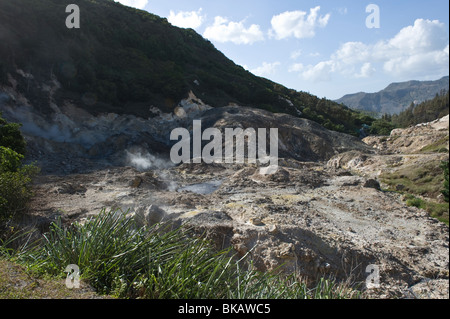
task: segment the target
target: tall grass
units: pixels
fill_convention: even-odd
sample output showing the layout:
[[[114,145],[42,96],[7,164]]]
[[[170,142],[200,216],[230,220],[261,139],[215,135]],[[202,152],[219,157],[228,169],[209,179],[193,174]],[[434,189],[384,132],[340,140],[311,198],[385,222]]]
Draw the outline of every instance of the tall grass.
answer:
[[[163,225],[157,225],[151,228],[137,228],[133,220],[120,211],[102,211],[99,215],[83,224],[74,224],[66,228],[59,223],[54,223],[39,245],[20,254],[20,260],[30,266],[31,270],[56,276],[65,276],[64,270],[68,264],[75,264],[79,267],[82,279],[87,281],[100,293],[111,294],[121,298],[133,298],[196,299],[209,298],[220,299],[225,298],[230,299],[323,298],[350,298],[359,296],[347,286],[337,285],[334,281],[322,279],[316,287],[310,288],[294,276],[284,276],[273,273],[256,271],[246,259],[236,260],[230,250],[215,251],[206,239],[192,235],[189,228],[170,229]]]

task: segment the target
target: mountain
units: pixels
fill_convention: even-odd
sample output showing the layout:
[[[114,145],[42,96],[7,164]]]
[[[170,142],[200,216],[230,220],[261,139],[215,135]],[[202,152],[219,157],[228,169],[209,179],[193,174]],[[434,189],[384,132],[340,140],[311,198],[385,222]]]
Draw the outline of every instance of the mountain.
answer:
[[[349,283],[366,283],[382,274],[379,289],[366,289],[367,285],[350,285],[351,292],[359,290],[370,298],[448,297],[449,232],[447,226],[430,218],[427,212],[406,205],[398,191],[410,189],[406,181],[419,178],[424,190],[430,175],[438,186],[440,171],[427,161],[429,154],[420,154],[421,162],[415,154],[383,154],[349,133],[374,119],[329,100],[289,89],[248,72],[227,58],[210,43],[192,30],[173,27],[166,20],[146,12],[126,7],[111,0],[77,0],[81,13],[81,29],[67,29],[65,8],[73,0],[0,0],[0,134],[5,134],[2,145],[19,127],[6,122],[19,122],[26,142],[26,160],[42,169],[31,185],[35,197],[0,229],[0,239],[7,238],[8,247],[33,247],[27,267],[36,266],[36,252],[49,237],[66,243],[90,230],[116,242],[110,224],[93,219],[103,210],[125,217],[124,222],[132,228],[116,227],[135,247],[142,248],[139,240],[148,234],[138,230],[159,221],[174,229],[184,225],[188,228],[187,235],[201,243],[195,254],[205,256],[210,264],[214,256],[224,256],[227,268],[238,269],[247,279],[246,264],[236,268],[226,254],[209,254],[204,248],[209,243],[219,250],[227,249],[241,261],[248,260],[255,270],[297,275],[308,284],[320,279],[320,290],[324,287],[322,278],[334,278],[325,289],[340,298]],[[175,268],[163,266],[164,273],[141,266],[140,261],[159,260],[152,255],[144,256],[126,246],[127,252],[115,252],[101,261],[112,265],[119,258],[122,265],[99,273],[88,262],[78,267],[83,271],[90,267],[94,270],[85,283],[104,293],[113,292],[116,298],[152,297],[181,298],[199,297],[197,290],[183,289],[186,295],[169,288],[163,297],[160,287],[186,286],[184,278],[165,276]],[[17,184],[15,172],[0,173],[0,209],[6,203],[13,207],[4,211],[18,210],[11,200],[21,200],[23,182]],[[170,138],[174,129],[182,133],[190,155],[201,147],[203,163],[179,163],[170,156],[176,142]],[[379,173],[396,173],[402,163],[417,164],[414,170],[404,166],[398,177],[408,177],[394,184],[397,192],[385,192],[378,181]],[[227,128],[236,134],[236,162],[204,161],[212,145],[214,153],[234,148],[234,139],[227,139]],[[427,136],[427,144],[420,144],[421,152],[439,151],[435,158],[448,158],[448,148],[442,136],[431,139]],[[83,240],[80,251],[72,245],[52,245],[58,249],[52,255],[77,256],[76,260],[90,260]],[[210,297],[209,282],[217,281],[204,270],[186,271],[193,287],[205,287]],[[282,289],[266,289],[270,294],[295,289],[290,296],[298,296],[301,287],[290,281],[288,285],[263,275],[264,283],[280,282]],[[59,282],[61,267],[55,265],[41,271]],[[234,294],[236,281],[224,267],[217,273],[228,282]],[[0,265],[0,276],[15,279],[14,269]],[[247,144],[246,161],[238,161],[238,144]],[[4,162],[14,162],[14,153],[3,150]],[[213,143],[199,137],[198,133],[214,134]],[[277,143],[273,143],[272,131],[264,133],[264,128],[276,128]],[[244,287],[258,298],[262,290]],[[251,150],[258,151],[258,161],[251,161]],[[200,120],[203,133],[195,128],[194,120]],[[167,228],[151,227],[158,236]],[[259,156],[260,151],[270,148],[270,156]],[[28,286],[21,290],[28,296],[33,287]],[[0,286],[0,297],[10,294]],[[170,242],[176,253],[184,251]],[[189,259],[175,254],[172,260]],[[307,288],[318,297],[321,291]],[[249,129],[258,128],[257,138]],[[378,145],[389,138],[380,136]],[[278,163],[275,173],[272,159]],[[27,237],[18,236],[26,229]],[[334,280],[339,290],[334,294]],[[268,158],[271,165],[263,168]],[[368,277],[370,267],[374,276]]]
[[[397,114],[401,112],[411,105],[412,102],[417,104],[433,98],[443,90],[447,91],[449,88],[449,76],[445,76],[438,80],[434,81],[410,81],[390,84],[384,89],[375,93],[368,93],[362,92],[346,95],[335,101],[348,106],[353,109],[362,110],[385,114]]]
[[[65,101],[70,101],[78,105],[91,114],[111,113],[133,115],[143,118],[155,116],[160,112],[171,113],[190,92],[207,104],[216,107],[237,104],[290,114],[315,121],[329,129],[353,134],[363,123],[370,124],[371,119],[329,100],[319,98],[305,92],[299,92],[254,75],[232,61],[215,48],[213,44],[191,29],[184,29],[172,26],[167,20],[150,13],[125,6],[112,0],[77,0],[80,11],[80,28],[67,29],[65,22],[67,17],[66,6],[74,2],[70,0],[0,0],[0,86],[13,87],[22,93],[33,106],[49,117],[53,112],[52,103],[60,105]],[[51,87],[58,82],[58,88],[50,98],[45,88]]]

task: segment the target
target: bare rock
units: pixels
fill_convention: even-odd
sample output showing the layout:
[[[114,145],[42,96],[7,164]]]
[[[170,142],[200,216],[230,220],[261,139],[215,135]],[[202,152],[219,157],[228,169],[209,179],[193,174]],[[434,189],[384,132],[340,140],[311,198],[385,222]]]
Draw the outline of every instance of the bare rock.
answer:
[[[139,207],[135,212],[135,216],[134,216],[136,224],[138,227],[147,226],[149,227],[161,222],[167,217],[167,213],[156,205],[151,205],[147,208],[143,207]]]
[[[80,184],[64,183],[56,189],[57,193],[62,194],[71,194],[69,195],[78,194],[84,194],[87,190],[88,189],[84,186]]]
[[[373,188],[377,190],[381,190],[381,188],[380,184],[377,180],[373,179],[369,179],[364,183],[363,187],[368,188]]]
[[[284,183],[289,182],[290,178],[290,174],[289,173],[286,169],[282,168],[279,167],[274,174],[260,174],[260,170],[256,170],[254,174],[250,177],[254,180],[264,182],[271,182]]]
[[[137,176],[131,181],[130,182],[130,187],[134,188],[138,188],[141,184],[143,180],[142,179],[141,177]]]
[[[449,299],[449,279],[427,279],[420,282],[410,287],[405,295],[407,298],[416,299]]]

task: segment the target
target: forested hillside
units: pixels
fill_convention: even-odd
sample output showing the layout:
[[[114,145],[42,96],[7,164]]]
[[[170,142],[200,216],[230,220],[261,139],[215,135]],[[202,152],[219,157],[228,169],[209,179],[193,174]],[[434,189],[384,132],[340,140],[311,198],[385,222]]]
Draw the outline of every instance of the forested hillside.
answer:
[[[72,0],[0,0],[0,85],[11,85],[8,74],[16,74],[19,69],[32,76],[17,79],[16,88],[25,94],[32,104],[44,113],[52,113],[48,100],[41,90],[42,84],[55,78],[63,85],[54,96],[57,102],[68,99],[83,107],[90,113],[112,112],[120,114],[127,113],[146,118],[154,115],[149,106],[155,106],[168,113],[191,91],[206,103],[216,107],[233,103],[265,109],[275,112],[282,112],[313,120],[330,129],[355,134],[363,123],[370,125],[373,119],[327,99],[321,99],[308,93],[295,91],[263,78],[254,75],[227,58],[208,41],[191,29],[183,29],[172,26],[167,20],[147,12],[124,6],[111,0],[80,0],[76,2],[80,8],[81,24],[79,29],[68,29],[64,23],[68,15],[65,10]]]
[[[404,111],[397,115],[393,115],[391,118],[391,122],[396,126],[401,127],[407,127],[412,125],[416,125],[422,123],[430,122],[449,114],[449,91],[439,93],[433,99],[426,101],[417,105],[412,104]]]
[[[449,113],[449,91],[443,91],[437,95],[432,99],[416,105],[413,103],[405,110],[397,115],[384,114],[381,118],[373,122],[368,132],[375,135],[389,135],[394,128],[405,128],[422,123],[425,123],[433,121],[443,117]]]

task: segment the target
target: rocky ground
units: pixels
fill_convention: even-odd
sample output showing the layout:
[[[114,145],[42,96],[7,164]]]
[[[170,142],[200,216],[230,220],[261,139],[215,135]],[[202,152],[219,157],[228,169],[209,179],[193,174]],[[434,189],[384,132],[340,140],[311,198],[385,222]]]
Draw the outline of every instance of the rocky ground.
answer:
[[[448,297],[448,276],[449,262],[448,253],[449,235],[447,226],[429,217],[427,213],[416,208],[406,207],[398,194],[380,191],[376,182],[352,174],[347,170],[327,168],[325,164],[289,160],[274,175],[259,175],[259,169],[251,165],[232,166],[196,164],[186,164],[170,169],[142,172],[130,167],[113,167],[88,174],[62,176],[42,175],[36,185],[36,196],[33,205],[36,215],[41,216],[39,227],[45,227],[49,220],[61,215],[66,222],[82,220],[98,213],[103,208],[118,208],[131,213],[148,212],[151,221],[168,220],[177,225],[189,223],[200,233],[205,233],[220,249],[231,245],[241,257],[248,253],[260,270],[273,270],[280,266],[286,271],[298,271],[309,278],[330,274],[344,280],[364,283],[368,275],[365,271],[369,265],[378,265],[380,272],[380,288],[369,290],[370,295],[378,297]]]
[[[363,141],[374,149],[376,153],[368,154],[367,152],[354,150],[340,153],[332,158],[328,163],[329,167],[345,168],[361,176],[378,179],[382,184],[383,188],[399,191],[403,191],[436,203],[443,203],[443,196],[441,192],[443,181],[441,163],[449,160],[449,115],[431,122],[421,124],[404,129],[394,129],[389,136],[367,136]],[[448,222],[448,211],[444,216]]]
[[[213,109],[191,95],[171,114],[160,114],[152,120],[106,113],[96,118],[68,103],[62,106],[52,105],[55,114],[45,117],[14,92],[7,92],[11,97],[2,108],[5,117],[23,123],[29,149],[28,158],[42,168],[42,173],[35,181],[30,222],[41,232],[47,231],[50,223],[60,217],[67,223],[83,220],[97,214],[103,209],[121,209],[143,223],[153,223],[164,220],[174,225],[189,224],[196,231],[209,237],[218,249],[232,246],[239,256],[247,255],[259,270],[295,271],[312,280],[320,276],[329,275],[344,281],[359,283],[366,296],[378,298],[449,298],[449,227],[430,217],[427,212],[413,207],[407,207],[398,193],[383,191],[378,180],[381,171],[403,165],[405,158],[432,156],[448,157],[448,136],[446,152],[395,154],[392,150],[400,148],[392,144],[403,142],[406,148],[412,145],[410,133],[409,142],[404,137],[375,138],[364,143],[354,137],[330,131],[313,122],[286,115],[235,106]],[[189,128],[194,118],[201,118],[203,127],[257,127],[278,127],[280,159],[278,172],[262,176],[256,164],[182,164],[175,167],[168,157],[168,135],[172,128],[181,126]],[[368,276],[366,269],[379,269],[380,288],[365,289]],[[438,138],[433,146],[440,147]],[[394,155],[402,159],[395,163]]]

